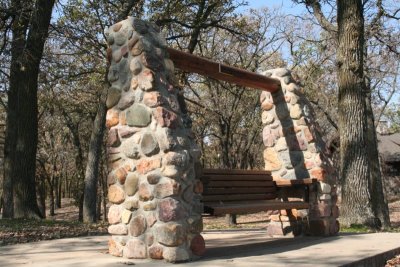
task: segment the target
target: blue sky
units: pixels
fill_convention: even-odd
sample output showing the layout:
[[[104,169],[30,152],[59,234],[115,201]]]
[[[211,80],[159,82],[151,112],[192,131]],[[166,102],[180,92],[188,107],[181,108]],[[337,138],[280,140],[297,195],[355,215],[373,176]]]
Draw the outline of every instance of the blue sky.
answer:
[[[267,7],[271,8],[278,7],[282,7],[283,11],[287,13],[295,15],[303,13],[305,10],[304,6],[300,4],[296,4],[292,2],[294,1],[288,0],[247,0],[247,1],[249,5],[245,9],[251,8],[258,9],[256,8]]]

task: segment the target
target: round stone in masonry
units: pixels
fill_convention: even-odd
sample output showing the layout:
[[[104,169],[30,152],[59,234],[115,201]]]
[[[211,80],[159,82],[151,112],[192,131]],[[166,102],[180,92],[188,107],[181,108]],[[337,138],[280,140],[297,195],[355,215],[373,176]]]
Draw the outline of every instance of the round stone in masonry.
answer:
[[[121,97],[121,92],[118,88],[112,87],[110,87],[108,91],[108,93],[106,103],[107,108],[110,108],[116,105],[120,99]]]
[[[132,49],[139,40],[139,35],[135,32],[128,41],[128,46],[129,50],[133,50]]]
[[[164,245],[167,246],[178,246],[184,243],[186,235],[186,232],[183,226],[183,225],[171,222],[170,223],[166,223],[159,226],[157,228],[155,232],[155,236],[159,243]]]
[[[271,70],[275,76],[281,77],[286,76],[292,75],[291,74],[290,70],[283,68],[279,68],[277,69]]]
[[[146,133],[144,133],[141,140],[141,149],[142,153],[146,155],[146,156],[150,156],[158,153],[159,151],[159,146],[157,141],[155,137],[152,133],[148,132]]]
[[[129,126],[140,127],[144,127],[150,124],[151,120],[151,114],[145,106],[135,103],[132,106],[126,110],[126,121]]]
[[[136,57],[132,59],[130,63],[130,69],[134,75],[138,75],[141,71],[142,69],[142,65],[138,58],[136,58]]]
[[[138,187],[139,177],[134,173],[129,173],[126,178],[125,184],[124,185],[125,191],[128,196],[130,196],[134,195],[137,191]]]

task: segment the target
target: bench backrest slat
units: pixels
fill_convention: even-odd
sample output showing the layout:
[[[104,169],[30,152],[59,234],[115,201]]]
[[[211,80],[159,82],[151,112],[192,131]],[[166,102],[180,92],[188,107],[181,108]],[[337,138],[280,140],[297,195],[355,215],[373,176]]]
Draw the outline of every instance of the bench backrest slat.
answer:
[[[208,203],[225,202],[246,201],[269,200],[276,198],[276,187],[271,175],[270,172],[256,170],[231,170],[209,169],[204,169],[202,178],[201,179],[204,185],[203,202],[207,205]]]

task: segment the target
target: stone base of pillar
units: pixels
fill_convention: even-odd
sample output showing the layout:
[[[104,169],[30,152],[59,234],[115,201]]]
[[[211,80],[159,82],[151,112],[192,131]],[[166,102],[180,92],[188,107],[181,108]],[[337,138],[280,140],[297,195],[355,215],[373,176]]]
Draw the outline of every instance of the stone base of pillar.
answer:
[[[284,210],[279,213],[281,214],[271,215],[271,220],[267,228],[267,235],[274,236],[297,236],[303,234],[303,221],[301,217],[294,216],[292,212],[287,212]]]
[[[339,222],[334,218],[328,217],[330,218],[323,218],[312,220],[311,219],[305,227],[305,232],[307,235],[318,236],[332,236],[338,234],[340,227]]]

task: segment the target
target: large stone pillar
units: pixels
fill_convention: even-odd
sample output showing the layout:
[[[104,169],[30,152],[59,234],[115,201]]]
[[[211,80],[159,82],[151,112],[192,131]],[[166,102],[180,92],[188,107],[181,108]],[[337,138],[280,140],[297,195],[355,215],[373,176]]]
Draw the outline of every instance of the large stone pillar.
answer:
[[[200,202],[202,187],[200,181],[196,179],[195,167],[200,157],[200,151],[195,144],[188,117],[183,112],[178,100],[179,91],[173,84],[173,62],[169,60],[165,50],[166,46],[165,39],[160,36],[159,29],[152,24],[131,17],[112,26],[105,32],[108,44],[107,55],[110,65],[108,80],[112,85],[109,90],[107,101],[108,153],[109,172],[108,181],[108,197],[111,204],[108,215],[110,225],[108,230],[112,236],[109,241],[109,254],[131,258],[141,258],[164,259],[171,262],[188,261],[205,252],[204,240],[200,234],[202,230],[202,220],[201,215],[203,208]]]
[[[295,179],[318,178],[318,193],[309,195],[311,206],[309,210],[301,210],[283,211],[271,217],[270,233],[279,233],[278,228],[297,232],[293,227],[295,221],[302,220],[303,232],[314,235],[335,235],[339,229],[339,224],[337,220],[338,214],[336,188],[337,176],[324,142],[321,137],[320,129],[315,119],[315,115],[311,105],[292,78],[290,71],[281,68],[267,71],[263,75],[280,80],[282,88],[274,93],[262,92],[260,98],[262,110],[263,134],[265,170],[271,171],[274,179]],[[281,230],[280,234],[285,234],[289,231]]]

